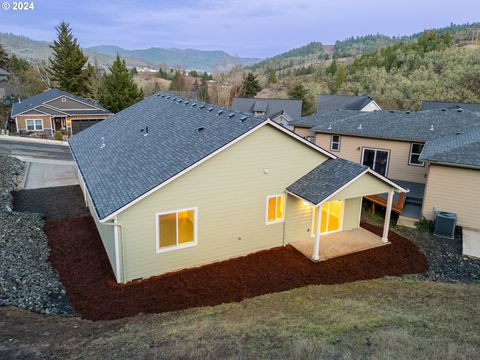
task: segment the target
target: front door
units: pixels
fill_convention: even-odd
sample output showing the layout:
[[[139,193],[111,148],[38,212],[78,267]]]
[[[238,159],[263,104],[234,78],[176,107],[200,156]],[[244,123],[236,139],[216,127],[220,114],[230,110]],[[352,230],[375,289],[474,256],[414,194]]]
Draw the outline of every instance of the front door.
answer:
[[[62,119],[60,118],[54,118],[55,130],[56,131],[60,131],[62,128]]]
[[[389,151],[385,150],[369,148],[363,148],[362,159],[362,164],[367,166],[378,173],[384,176],[387,176],[388,165],[389,159]]]

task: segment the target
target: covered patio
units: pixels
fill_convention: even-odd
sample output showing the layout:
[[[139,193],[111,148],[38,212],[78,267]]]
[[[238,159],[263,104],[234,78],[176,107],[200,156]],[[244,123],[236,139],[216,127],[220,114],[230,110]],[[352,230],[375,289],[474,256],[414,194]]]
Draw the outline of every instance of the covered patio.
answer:
[[[338,158],[333,160],[328,160],[289,186],[286,190],[289,195],[286,224],[288,233],[290,227],[295,230],[287,240],[290,245],[313,261],[317,262],[390,244],[388,242],[390,218],[395,193],[404,193],[409,191],[365,166]],[[360,227],[360,219],[363,197],[375,194],[384,194],[386,198],[386,212],[382,237]],[[305,235],[300,235],[299,229],[305,224],[310,221]],[[289,215],[292,219],[289,224]]]

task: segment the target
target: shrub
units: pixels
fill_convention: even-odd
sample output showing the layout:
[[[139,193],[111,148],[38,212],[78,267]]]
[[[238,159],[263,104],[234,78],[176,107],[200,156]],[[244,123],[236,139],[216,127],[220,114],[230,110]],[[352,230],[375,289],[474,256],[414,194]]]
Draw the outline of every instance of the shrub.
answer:
[[[432,233],[433,231],[433,222],[425,219],[423,219],[414,223],[415,226],[417,230],[418,230],[425,233]]]
[[[63,136],[62,136],[61,132],[56,132],[54,136],[55,141],[56,140],[60,140],[59,141],[63,140]]]

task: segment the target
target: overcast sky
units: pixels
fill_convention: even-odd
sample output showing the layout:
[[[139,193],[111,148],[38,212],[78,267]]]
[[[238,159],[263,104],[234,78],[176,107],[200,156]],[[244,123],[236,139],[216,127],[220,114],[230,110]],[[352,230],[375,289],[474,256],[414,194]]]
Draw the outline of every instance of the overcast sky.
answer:
[[[310,0],[156,0],[103,1],[99,0],[33,0],[35,9],[27,11],[0,10],[0,32],[10,32],[27,36],[37,40],[51,41],[55,36],[54,26],[64,20],[70,23],[75,35],[83,47],[98,45],[117,45],[129,49],[155,47],[170,47],[215,50],[219,49],[244,57],[262,57],[271,56],[305,44],[312,41],[320,41],[325,44],[333,44],[336,40],[355,35],[378,33],[390,35],[401,35],[421,31],[427,28],[445,26],[450,24],[480,21],[480,0],[403,0],[399,1],[387,0]]]

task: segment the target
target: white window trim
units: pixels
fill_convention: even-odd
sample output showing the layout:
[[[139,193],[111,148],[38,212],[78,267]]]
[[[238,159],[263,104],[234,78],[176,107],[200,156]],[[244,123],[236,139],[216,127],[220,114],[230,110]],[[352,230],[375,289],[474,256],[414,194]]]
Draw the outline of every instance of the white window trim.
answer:
[[[44,131],[43,120],[44,119],[25,119],[25,123],[26,131]],[[29,130],[28,127],[28,122],[33,120],[34,130]],[[41,129],[37,129],[36,122],[37,121],[41,121],[42,125]]]
[[[342,208],[340,218],[340,225],[338,230],[336,230],[328,232],[320,232],[320,235],[326,235],[338,232],[343,231],[344,214],[345,206],[345,202],[344,200],[340,200],[342,205]],[[313,239],[315,236],[315,231],[316,229],[314,228],[315,222],[315,208],[317,207],[313,207],[312,211],[311,236]],[[331,200],[327,202],[329,205],[328,214],[330,211],[330,205],[329,203],[332,201],[337,201],[335,200]],[[328,216],[327,218],[326,225],[326,229],[328,229]],[[323,204],[318,207],[322,207],[325,203],[323,203]]]
[[[339,152],[341,147],[341,135],[336,134],[332,134],[331,136],[330,143],[330,150],[332,151]],[[334,142],[336,144],[338,144],[338,149],[334,149],[333,146]],[[334,136],[338,136],[338,142],[334,141]]]
[[[198,207],[187,208],[174,210],[163,211],[155,214],[156,232],[156,254],[187,248],[192,247],[198,245]],[[171,214],[176,213],[176,239],[177,245],[166,247],[160,248],[160,234],[159,232],[160,228],[160,224],[159,217],[162,215]],[[194,241],[182,245],[178,245],[178,212],[194,210]]]
[[[361,159],[361,163],[359,164],[363,165],[364,159],[364,154],[365,150],[371,150],[375,151],[374,160],[374,165],[376,161],[377,151],[381,151],[389,153],[388,154],[386,166],[386,173],[384,174],[377,173],[384,177],[386,177],[388,176],[390,157],[391,153],[390,150],[386,149],[377,148],[363,147],[362,150]],[[371,170],[376,172],[376,170],[372,168],[369,167]]]
[[[267,196],[266,201],[265,221],[266,226],[267,225],[270,225],[279,223],[283,223],[285,220],[285,215],[286,201],[285,194],[274,194],[276,195],[271,195]],[[284,197],[283,208],[283,216],[281,219],[272,221],[268,221],[268,209],[269,199],[272,198],[276,198],[280,196],[282,196]],[[277,207],[275,205],[275,216]]]
[[[410,144],[410,148],[408,160],[408,165],[420,167],[424,167],[425,166],[424,162],[420,161],[417,165],[417,163],[413,163],[412,164],[411,159],[413,152],[412,153],[413,147],[413,145],[421,145],[425,146],[423,145],[425,144],[416,142]],[[421,155],[421,153],[414,153],[416,154]],[[423,148],[422,149],[423,151]]]

